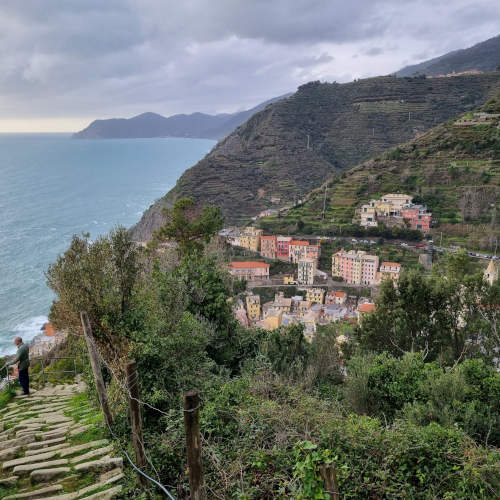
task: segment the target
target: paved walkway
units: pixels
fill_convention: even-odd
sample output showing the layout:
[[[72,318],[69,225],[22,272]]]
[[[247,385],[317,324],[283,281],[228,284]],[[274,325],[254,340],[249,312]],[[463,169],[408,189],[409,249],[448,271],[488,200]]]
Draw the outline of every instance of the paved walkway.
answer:
[[[123,477],[123,458],[112,458],[113,446],[105,439],[95,439],[95,410],[89,407],[87,402],[83,402],[76,407],[70,404],[75,395],[86,390],[83,383],[44,388],[27,397],[19,395],[0,412],[0,496],[5,500],[23,499],[70,500],[83,498],[88,499],[113,499],[121,490],[120,482]]]

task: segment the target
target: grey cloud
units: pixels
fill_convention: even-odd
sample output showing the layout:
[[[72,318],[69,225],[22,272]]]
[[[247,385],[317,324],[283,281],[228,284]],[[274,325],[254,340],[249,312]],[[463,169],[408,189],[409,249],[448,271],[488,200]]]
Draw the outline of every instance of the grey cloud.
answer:
[[[398,0],[354,0],[348,3],[338,0],[185,0],[181,2],[170,0],[2,0],[0,6],[0,117],[94,117],[127,116],[148,110],[167,114],[199,110],[208,112],[229,111],[246,107],[291,90],[311,79],[346,81],[353,78],[391,72],[420,58],[409,54],[436,56],[452,48],[460,48],[494,35],[500,20],[493,0],[458,0],[442,6],[428,0],[411,0],[403,4]]]

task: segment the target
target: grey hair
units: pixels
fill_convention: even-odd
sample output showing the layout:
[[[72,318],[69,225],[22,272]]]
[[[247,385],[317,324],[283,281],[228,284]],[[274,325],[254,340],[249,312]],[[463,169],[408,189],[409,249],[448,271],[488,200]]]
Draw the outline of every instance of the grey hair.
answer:
[[[14,340],[14,342],[19,341],[22,343],[23,342],[22,338],[18,336],[18,338],[17,336]]]

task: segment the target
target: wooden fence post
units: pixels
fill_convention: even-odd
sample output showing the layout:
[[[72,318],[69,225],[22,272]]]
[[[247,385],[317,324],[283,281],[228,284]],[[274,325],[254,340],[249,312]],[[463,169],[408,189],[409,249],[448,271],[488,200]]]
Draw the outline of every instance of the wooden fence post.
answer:
[[[205,491],[201,455],[201,440],[199,426],[199,412],[200,402],[198,390],[192,390],[185,393],[183,402],[184,412],[184,422],[186,438],[187,456],[187,460],[189,473],[190,495],[191,500],[205,500],[206,496]]]
[[[89,355],[91,365],[95,381],[100,403],[104,416],[105,421],[108,426],[111,426],[113,422],[112,416],[109,408],[106,390],[101,371],[99,359],[94,345],[92,339],[92,332],[90,323],[87,312],[83,311],[80,313],[81,321]]]
[[[130,421],[131,426],[133,443],[137,467],[142,470],[146,467],[146,463],[145,453],[143,445],[141,410],[139,400],[139,393],[138,380],[135,360],[131,360],[126,363],[127,386],[129,393]],[[147,482],[145,477],[138,473],[138,477],[141,484],[146,485]]]
[[[320,474],[324,482],[325,492],[330,494],[330,500],[339,500],[339,492],[337,480],[336,475],[335,465],[332,463],[327,465],[325,464],[320,465]]]

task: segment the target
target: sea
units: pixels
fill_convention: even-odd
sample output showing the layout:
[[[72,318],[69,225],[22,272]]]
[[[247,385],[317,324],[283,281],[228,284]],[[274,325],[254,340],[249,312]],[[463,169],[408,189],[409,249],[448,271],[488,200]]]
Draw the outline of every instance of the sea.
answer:
[[[209,152],[215,144],[213,140],[173,138],[94,140],[75,140],[68,134],[0,134],[0,356],[14,352],[13,338],[20,335],[26,342],[38,334],[46,321],[53,295],[46,285],[45,271],[68,246],[74,234],[90,233],[92,239],[119,225],[129,227],[138,221],[143,211],[172,188],[182,173]]]

